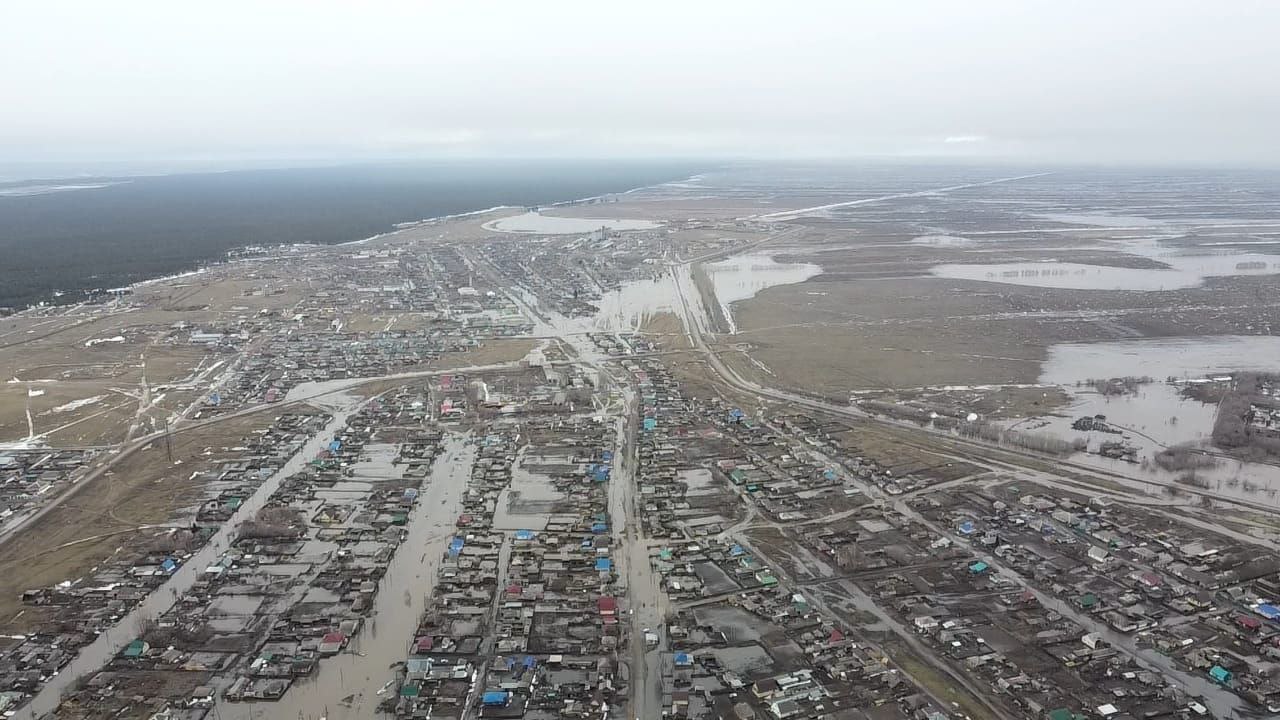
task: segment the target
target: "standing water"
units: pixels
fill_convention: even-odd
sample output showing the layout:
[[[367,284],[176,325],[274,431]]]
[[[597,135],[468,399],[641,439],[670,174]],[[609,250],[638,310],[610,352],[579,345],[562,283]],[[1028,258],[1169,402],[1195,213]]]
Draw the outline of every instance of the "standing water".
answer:
[[[398,548],[380,584],[371,614],[345,651],[322,661],[316,674],[293,685],[279,701],[230,703],[219,699],[215,715],[223,719],[286,718],[290,720],[338,720],[374,717],[379,703],[398,688],[386,684],[395,677],[393,664],[403,661],[436,580],[438,568],[454,529],[477,448],[466,435],[451,433],[445,436],[442,454],[434,462],[426,484],[409,518],[407,538]]]

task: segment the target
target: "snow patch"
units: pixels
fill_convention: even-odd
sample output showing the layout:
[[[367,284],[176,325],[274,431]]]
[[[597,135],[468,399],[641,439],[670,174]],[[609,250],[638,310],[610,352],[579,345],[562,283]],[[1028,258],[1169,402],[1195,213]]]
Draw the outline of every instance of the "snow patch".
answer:
[[[95,404],[103,399],[106,395],[97,395],[91,397],[75,400],[53,408],[52,412],[57,413],[70,412],[89,405]]]

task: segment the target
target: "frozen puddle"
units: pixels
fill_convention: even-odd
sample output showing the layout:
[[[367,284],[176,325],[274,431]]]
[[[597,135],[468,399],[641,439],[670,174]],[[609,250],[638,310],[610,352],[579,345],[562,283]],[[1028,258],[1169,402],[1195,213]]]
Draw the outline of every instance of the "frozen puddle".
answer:
[[[577,218],[549,216],[534,212],[528,212],[523,214],[495,220],[484,224],[484,228],[491,231],[545,235],[576,234],[590,233],[603,227],[616,231],[645,230],[659,228],[659,224],[644,220],[595,218]]]

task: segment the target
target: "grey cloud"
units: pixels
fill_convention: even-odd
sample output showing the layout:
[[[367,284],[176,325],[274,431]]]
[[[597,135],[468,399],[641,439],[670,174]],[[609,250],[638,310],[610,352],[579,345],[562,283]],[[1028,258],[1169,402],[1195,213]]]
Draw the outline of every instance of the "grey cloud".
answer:
[[[225,2],[209,5],[148,1],[7,3],[0,14],[0,161],[67,159],[331,157],[734,155],[760,157],[953,154],[1030,161],[1279,164],[1272,128],[1280,126],[1280,94],[1271,89],[1280,66],[1271,35],[1280,24],[1280,4],[1264,2],[994,2],[908,1],[887,3],[698,1],[489,3],[461,2]]]

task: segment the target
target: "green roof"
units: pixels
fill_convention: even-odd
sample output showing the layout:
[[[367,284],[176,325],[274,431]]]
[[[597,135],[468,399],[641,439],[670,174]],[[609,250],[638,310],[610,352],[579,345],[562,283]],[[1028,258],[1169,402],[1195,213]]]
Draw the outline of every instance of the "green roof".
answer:
[[[1078,602],[1082,607],[1087,608],[1095,606],[1098,602],[1098,598],[1092,593],[1086,593],[1079,598]]]

